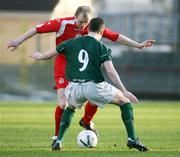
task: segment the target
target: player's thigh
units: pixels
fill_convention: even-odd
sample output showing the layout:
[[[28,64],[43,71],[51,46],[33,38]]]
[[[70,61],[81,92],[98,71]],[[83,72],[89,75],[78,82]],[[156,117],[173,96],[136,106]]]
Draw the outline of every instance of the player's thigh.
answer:
[[[122,92],[121,91],[117,89],[115,93],[114,92],[114,96],[112,100],[111,99],[111,103],[119,106],[124,104],[130,102],[130,100],[124,96]]]
[[[60,88],[58,89],[57,89],[58,103],[58,104],[61,108],[65,108],[65,107],[67,104],[67,99],[65,95],[65,88]]]
[[[66,97],[68,101],[68,106],[73,106],[75,108],[81,108],[86,101],[87,101],[86,96],[85,98],[82,91],[82,87],[77,83],[70,83],[66,89],[65,92]]]
[[[94,82],[87,84],[87,87],[86,85],[83,91],[85,92],[85,96],[88,100],[90,103],[94,105],[94,104],[101,108],[105,106],[103,105],[110,103],[112,99],[113,99],[116,92],[117,88],[116,88],[110,84],[106,82],[96,83],[92,83]]]
[[[65,107],[67,103],[66,98],[64,92],[65,92],[65,88],[67,87],[69,83],[65,78],[66,77],[61,76],[57,76],[55,79],[56,84],[55,88],[57,91],[58,105],[62,108],[64,108]]]

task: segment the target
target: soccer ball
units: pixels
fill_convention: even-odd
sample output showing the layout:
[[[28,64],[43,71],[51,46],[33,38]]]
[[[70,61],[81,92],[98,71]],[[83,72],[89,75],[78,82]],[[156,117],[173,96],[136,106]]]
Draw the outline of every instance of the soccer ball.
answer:
[[[98,142],[98,140],[97,135],[92,131],[88,130],[84,130],[80,132],[77,137],[77,142],[80,147],[92,148],[96,146]]]

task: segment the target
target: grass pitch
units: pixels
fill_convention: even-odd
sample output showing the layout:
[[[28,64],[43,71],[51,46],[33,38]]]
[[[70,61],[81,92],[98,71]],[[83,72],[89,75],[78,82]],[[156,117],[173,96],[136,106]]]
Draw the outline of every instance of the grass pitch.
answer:
[[[76,136],[82,129],[78,124],[78,122],[83,113],[83,110],[77,110],[70,128],[65,137],[64,141],[63,150],[54,152],[50,148],[51,141],[50,139],[54,132],[54,113],[55,103],[13,102],[0,102],[0,157],[60,157],[112,157],[166,157],[180,157],[180,102],[148,102],[141,102],[134,107],[135,115],[135,125],[138,136],[142,142],[150,147],[150,151],[146,153],[135,151],[137,150],[129,150],[126,146],[127,139],[125,129],[120,116],[119,107],[107,105],[104,109],[99,109],[99,110],[94,119],[96,126],[99,131],[100,137],[97,147],[93,149],[86,149],[78,148],[76,141]]]

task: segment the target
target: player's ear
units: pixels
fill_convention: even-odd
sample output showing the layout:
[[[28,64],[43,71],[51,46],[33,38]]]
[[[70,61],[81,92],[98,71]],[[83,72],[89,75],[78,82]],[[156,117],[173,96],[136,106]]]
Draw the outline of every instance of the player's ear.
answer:
[[[103,25],[101,29],[100,34],[103,35],[105,29],[105,25]]]
[[[102,28],[100,32],[100,35],[103,35],[105,28]]]

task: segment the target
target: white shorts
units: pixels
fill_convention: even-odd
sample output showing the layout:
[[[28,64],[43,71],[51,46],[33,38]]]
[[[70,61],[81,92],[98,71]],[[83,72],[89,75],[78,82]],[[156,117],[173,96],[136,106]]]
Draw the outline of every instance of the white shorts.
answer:
[[[102,108],[104,105],[110,103],[115,96],[117,95],[118,91],[118,89],[110,84],[106,82],[97,83],[91,82],[82,83],[78,83],[70,82],[65,91],[65,95],[66,95],[68,101],[68,105],[73,107],[76,108],[81,108],[83,105],[87,100],[91,103],[98,106]]]

